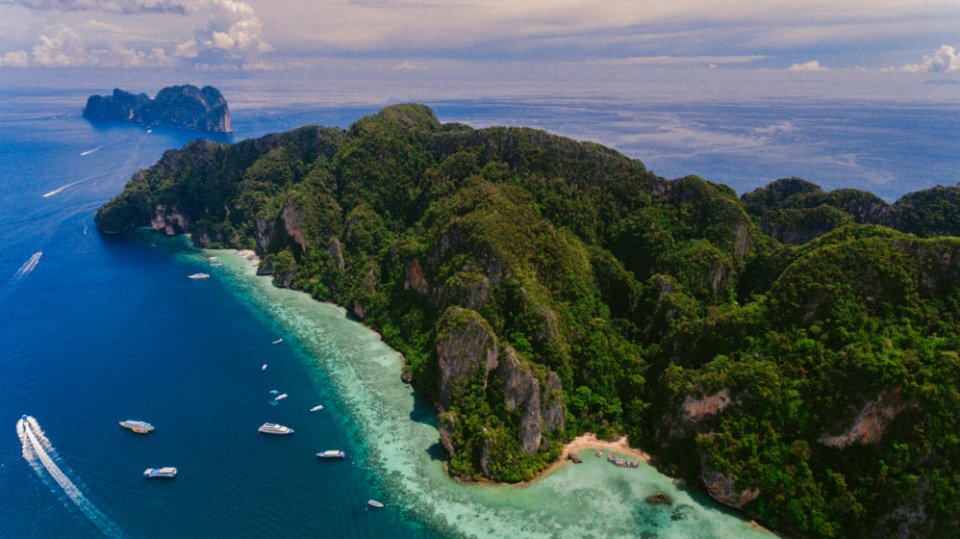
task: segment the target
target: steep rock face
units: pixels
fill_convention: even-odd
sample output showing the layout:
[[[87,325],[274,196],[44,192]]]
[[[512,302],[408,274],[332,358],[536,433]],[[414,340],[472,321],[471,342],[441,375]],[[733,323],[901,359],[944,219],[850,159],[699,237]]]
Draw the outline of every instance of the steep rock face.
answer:
[[[329,240],[328,245],[328,249],[330,264],[339,272],[343,272],[346,266],[342,247],[338,238],[334,237]]]
[[[521,450],[530,453],[534,453],[540,448],[542,420],[540,401],[540,385],[529,366],[523,364],[512,347],[506,347],[501,355],[499,372],[503,382],[506,407],[510,411],[522,409],[520,426],[521,436]]]
[[[864,405],[854,419],[851,426],[844,432],[838,435],[824,434],[817,440],[825,446],[841,449],[848,447],[854,444],[870,445],[879,443],[886,429],[902,411],[911,405],[903,399],[901,388],[881,392],[877,399]]]
[[[716,415],[724,411],[732,402],[729,389],[725,388],[715,393],[699,398],[689,395],[685,396],[682,406],[682,418],[687,422],[695,424],[708,417]]]
[[[561,381],[558,375],[553,372],[549,372],[541,387],[541,395],[540,402],[541,406],[542,428],[542,432],[553,433],[557,433],[563,431],[565,427],[565,413],[563,405],[563,391]]]
[[[307,253],[307,241],[304,235],[301,224],[302,217],[300,212],[292,200],[288,200],[281,213],[281,219],[286,233],[299,248],[301,253]]]
[[[708,459],[704,456],[701,460],[701,479],[709,495],[718,502],[737,509],[742,509],[748,504],[760,496],[760,490],[756,488],[737,488],[735,478],[719,472],[712,467]]]
[[[441,410],[447,410],[453,401],[453,397],[458,385],[466,384],[470,378],[477,376],[481,379],[482,387],[486,387],[488,373],[498,366],[499,347],[496,336],[486,321],[474,311],[458,307],[449,307],[437,323],[437,334],[436,347],[440,373],[439,404]]]
[[[232,133],[232,124],[227,102],[216,88],[208,86],[201,89],[190,85],[163,88],[152,101],[146,94],[135,95],[116,88],[110,96],[91,96],[88,100],[83,112],[84,117],[92,120],[107,121],[128,121],[150,125],[161,125],[185,129],[199,130],[214,133]]]
[[[169,236],[183,234],[189,231],[190,227],[190,219],[178,210],[177,206],[168,207],[162,204],[157,204],[154,209],[154,215],[150,222],[150,227]]]

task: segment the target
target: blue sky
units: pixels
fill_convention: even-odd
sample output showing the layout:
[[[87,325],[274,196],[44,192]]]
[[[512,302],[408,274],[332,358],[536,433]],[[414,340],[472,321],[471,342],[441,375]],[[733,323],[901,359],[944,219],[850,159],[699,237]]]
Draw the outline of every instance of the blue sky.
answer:
[[[198,73],[273,73],[278,79],[296,74],[380,79],[616,82],[641,84],[652,78],[708,95],[712,86],[733,96],[747,89],[766,96],[796,94],[891,97],[944,100],[960,94],[960,7],[959,0],[801,0],[790,2],[735,0],[572,1],[568,0],[487,1],[309,0],[0,0],[0,77],[9,78],[26,71],[89,68],[147,69],[194,80]]]

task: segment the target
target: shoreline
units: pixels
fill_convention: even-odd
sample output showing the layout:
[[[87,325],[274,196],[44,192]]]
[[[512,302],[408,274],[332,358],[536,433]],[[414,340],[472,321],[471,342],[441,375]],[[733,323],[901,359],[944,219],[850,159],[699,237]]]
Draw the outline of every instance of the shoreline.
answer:
[[[250,249],[229,249],[228,251],[249,261],[253,264],[255,268],[259,267],[260,259],[254,250]]]
[[[569,455],[587,450],[599,450],[605,453],[616,453],[623,457],[631,457],[653,467],[654,457],[641,449],[630,446],[626,435],[613,440],[600,439],[593,433],[588,432],[571,440],[564,445],[557,460],[542,470],[532,479],[515,483],[503,483],[484,478],[477,480],[462,479],[450,475],[447,469],[447,461],[441,464],[443,470],[442,475],[447,480],[460,485],[487,488],[498,488],[509,487],[522,488],[532,487],[564,466],[575,463],[569,459]],[[252,249],[228,249],[227,252],[238,256],[251,263],[254,269],[258,267],[260,259]],[[756,521],[731,508],[734,513],[740,514],[739,519],[750,528],[767,533],[776,538],[780,535]],[[360,321],[352,321],[371,331],[382,341],[382,336],[374,329]],[[675,477],[662,474],[675,481]]]

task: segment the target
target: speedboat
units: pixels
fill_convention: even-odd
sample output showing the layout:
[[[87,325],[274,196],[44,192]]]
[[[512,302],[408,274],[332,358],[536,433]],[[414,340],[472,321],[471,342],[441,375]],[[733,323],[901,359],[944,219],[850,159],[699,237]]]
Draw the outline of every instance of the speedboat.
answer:
[[[119,425],[132,431],[139,434],[146,434],[151,432],[154,430],[154,426],[144,421],[136,420],[128,420],[130,419],[119,422]]]
[[[310,407],[310,412],[313,412],[318,411],[323,409],[325,407],[322,405],[317,405],[311,408]]]
[[[341,450],[326,450],[316,454],[317,458],[324,459],[340,458],[341,459],[345,458],[345,452]]]
[[[283,340],[282,338],[278,338],[271,343],[274,345],[275,345],[279,344],[283,342]]]
[[[369,499],[367,502],[368,505],[375,508],[383,508],[384,504],[383,503],[373,499]]]
[[[267,369],[268,365],[266,363],[262,365],[261,370],[261,371],[265,371]]]
[[[176,478],[178,471],[176,467],[163,467],[161,468],[150,468],[146,469],[143,473],[143,478]]]
[[[206,273],[196,273],[189,275],[188,276],[189,279],[206,279],[210,277],[210,275]]]
[[[289,396],[285,393],[284,393],[276,396],[274,400],[278,400],[277,401],[287,398]]]
[[[288,427],[282,425],[271,423],[265,423],[258,428],[258,432],[266,434],[275,434],[282,435],[291,434],[295,431]]]

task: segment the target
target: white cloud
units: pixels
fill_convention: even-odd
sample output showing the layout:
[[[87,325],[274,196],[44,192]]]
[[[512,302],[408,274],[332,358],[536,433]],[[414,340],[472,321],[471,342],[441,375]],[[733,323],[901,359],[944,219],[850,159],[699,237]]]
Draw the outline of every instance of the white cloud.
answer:
[[[111,13],[131,14],[138,13],[185,13],[184,5],[178,2],[172,2],[164,0],[148,0],[144,1],[130,0],[14,0],[13,3],[29,9],[45,11],[97,11]]]
[[[144,66],[166,66],[182,63],[202,64],[208,67],[224,64],[234,66],[251,65],[262,66],[266,64],[258,56],[273,49],[262,37],[262,23],[249,3],[236,0],[193,0],[189,2],[178,0],[13,0],[13,4],[35,11],[73,12],[86,11],[103,13],[110,21],[90,20],[77,30],[62,26],[52,34],[48,31],[43,34],[28,56],[28,63],[39,66],[58,67],[89,65]],[[14,55],[2,65],[23,64],[23,55]],[[139,28],[137,32],[125,28]]]
[[[929,72],[934,73],[955,72],[960,71],[960,52],[955,47],[945,44],[931,54],[923,56],[919,63],[904,65],[901,69],[907,72]]]
[[[820,72],[828,69],[820,65],[819,61],[815,60],[812,60],[807,62],[801,63],[796,63],[790,66],[786,71],[799,72]]]
[[[152,67],[172,65],[173,61],[161,47],[148,50],[138,50],[115,43],[105,46],[89,46],[76,31],[68,27],[62,27],[51,36],[44,35],[39,38],[39,43],[33,47],[29,59],[29,63],[36,66],[51,67],[95,66],[104,67]],[[21,67],[29,64],[25,53],[15,58]],[[9,53],[3,57],[6,66],[6,57],[14,53]]]
[[[26,67],[29,63],[29,54],[24,51],[7,52],[0,57],[0,66],[17,67]]]

